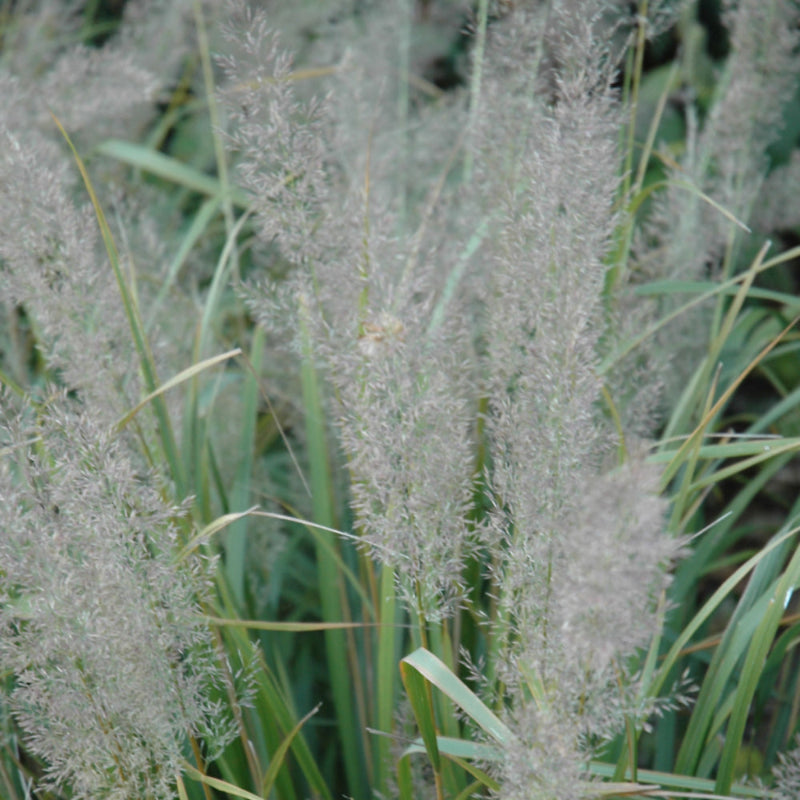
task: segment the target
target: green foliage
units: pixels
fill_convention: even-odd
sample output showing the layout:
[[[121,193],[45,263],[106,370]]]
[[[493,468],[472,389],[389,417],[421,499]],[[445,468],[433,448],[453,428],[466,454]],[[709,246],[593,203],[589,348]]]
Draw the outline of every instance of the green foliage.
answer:
[[[614,2],[468,3],[278,4],[266,14],[246,6],[131,0],[117,20],[102,5],[38,1],[0,9],[0,219],[0,384],[0,793],[3,797],[100,798],[498,797],[543,800],[654,795],[793,799],[800,794],[798,613],[800,503],[794,490],[800,435],[796,259],[798,11],[790,0],[742,0],[724,13],[730,52],[716,64],[694,3]],[[679,41],[673,60],[647,65],[669,36]],[[437,57],[462,74],[437,87]]]

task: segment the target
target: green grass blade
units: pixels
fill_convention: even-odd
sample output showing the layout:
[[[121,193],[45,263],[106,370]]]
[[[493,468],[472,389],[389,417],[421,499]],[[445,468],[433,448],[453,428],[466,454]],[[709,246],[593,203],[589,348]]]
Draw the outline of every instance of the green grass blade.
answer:
[[[683,774],[695,774],[698,770],[698,765],[705,756],[708,745],[715,733],[715,716],[725,694],[730,688],[733,674],[752,640],[752,636],[767,605],[765,596],[762,601],[756,605],[739,621],[731,620],[722,641],[718,646],[703,680],[701,689],[693,709],[691,718],[675,763],[676,771]]]
[[[747,273],[736,276],[714,286],[673,311],[659,318],[640,334],[630,339],[618,349],[604,357],[598,366],[598,374],[602,375],[608,372],[641,344],[664,327],[691,309],[713,298],[731,291],[738,291],[737,287],[747,279]],[[773,259],[760,264],[758,274],[776,265]]]
[[[252,509],[240,512],[232,512],[221,516],[214,520],[203,528],[189,539],[175,557],[178,562],[183,560],[201,544],[210,540],[215,534],[233,524],[241,518],[252,513]]]
[[[440,754],[459,759],[472,759],[487,763],[498,763],[505,757],[502,749],[493,745],[466,739],[461,739],[437,735],[437,747]],[[426,750],[424,741],[419,737],[404,750],[404,754],[424,754]]]
[[[183,766],[186,773],[196,780],[206,785],[224,792],[229,796],[242,798],[245,800],[264,800],[258,795],[254,794],[226,781],[211,777],[202,773],[187,762]]]
[[[301,370],[301,382],[310,465],[310,479],[314,520],[327,528],[335,528],[330,465],[322,404],[306,318],[306,310],[302,308],[300,321],[304,349]],[[365,761],[352,698],[353,688],[348,667],[348,641],[342,631],[326,630],[325,635],[327,660],[343,758],[350,791],[355,799],[367,798],[369,794],[365,777]],[[317,568],[322,618],[328,622],[347,621],[343,600],[344,585],[335,560],[328,556],[329,549],[339,553],[339,540],[330,533],[321,530],[318,535],[325,540],[326,546],[317,543]]]
[[[225,618],[210,616],[205,616],[206,621],[216,626],[231,626],[249,629],[282,632],[316,632],[328,630],[341,630],[363,628],[372,626],[372,623],[346,622],[302,622],[259,620],[251,620],[235,618]]]
[[[377,730],[385,733],[391,733],[398,692],[396,677],[397,673],[398,629],[394,626],[398,618],[397,602],[394,571],[385,564],[381,569],[380,580],[380,607],[379,618],[381,625],[378,635],[377,678],[376,698],[377,706]],[[391,741],[388,736],[378,736],[375,744],[374,759],[375,788],[381,793],[385,793],[389,790],[388,771]]]
[[[261,657],[256,678],[256,695],[249,715],[254,721],[251,728],[256,739],[263,742],[264,749],[270,754],[276,753],[284,738],[296,725],[296,719],[275,675]],[[325,800],[333,800],[329,787],[324,779],[304,737],[301,732],[291,740],[291,751],[312,791]],[[227,624],[220,627],[227,652],[246,652],[251,645],[243,625]],[[296,800],[297,793],[285,762],[276,779],[275,790],[280,800]],[[224,584],[224,576],[218,576],[223,598],[230,595]],[[229,618],[235,617],[232,605],[228,601],[223,611]]]
[[[400,662],[400,669],[403,683],[425,746],[425,748],[434,770],[437,775],[441,772],[441,761],[437,741],[437,734],[434,709],[431,700],[429,689],[423,674],[413,667],[411,663],[404,659]]]
[[[401,665],[406,665],[405,670],[410,667],[443,692],[458,706],[483,730],[502,746],[512,742],[514,737],[511,731],[437,656],[423,648],[419,648],[402,660]]]
[[[119,140],[108,140],[98,146],[97,152],[180,186],[210,197],[222,197],[222,185],[217,179],[150,148],[130,142]],[[246,209],[251,201],[243,191],[232,189],[231,198],[236,205]]]
[[[706,429],[709,422],[728,401],[745,379],[791,329],[796,325],[799,318],[795,318],[784,328],[782,332],[766,345],[759,353],[745,368],[705,413],[695,429],[678,451],[673,460],[666,468],[662,477],[662,485],[667,486],[684,464],[686,455],[692,450],[696,448]]]
[[[750,706],[761,678],[768,654],[773,642],[785,608],[795,587],[800,585],[800,548],[796,548],[789,564],[778,582],[768,602],[768,606],[752,639],[736,691],[731,715],[726,732],[725,741],[717,774],[715,790],[720,793],[728,793],[733,783],[736,759],[742,744]]]
[[[145,388],[151,395],[157,391],[159,384],[154,361],[135,299],[123,275],[117,248],[84,163],[67,133],[57,118],[53,116],[55,122],[71,151],[78,167],[93,206],[110,263],[115,276],[136,349],[143,378]],[[185,477],[167,408],[162,397],[156,395],[153,401],[153,406],[158,423],[160,440],[170,471],[170,476],[174,483],[177,497],[183,499],[187,493],[187,486]]]
[[[251,510],[253,516],[275,519],[296,523],[303,526],[315,540],[317,547],[325,551],[327,557],[333,560],[347,583],[358,595],[368,616],[374,619],[376,613],[371,600],[366,590],[352,570],[345,562],[339,549],[335,544],[338,538],[358,541],[358,537],[343,531],[306,520],[299,517],[291,507],[288,508],[294,515],[287,515],[257,510]]]
[[[796,534],[800,528],[795,528],[773,539],[770,543],[740,566],[735,572],[724,581],[683,629],[670,648],[663,661],[653,681],[650,692],[655,696],[661,691],[668,675],[674,668],[683,650],[695,634],[718,607],[725,597],[730,594],[737,584],[741,581],[771,552],[785,543],[790,538]]]
[[[258,378],[264,353],[265,335],[260,327],[254,331],[252,347],[249,359],[252,369],[247,371],[244,377],[242,423],[238,452],[240,457],[231,494],[232,510],[244,509],[250,501],[255,437],[259,393]],[[225,567],[233,595],[239,607],[245,609],[245,573],[247,542],[247,516],[242,516],[231,524],[225,540]]]
[[[401,800],[416,800],[416,795],[414,791],[413,781],[410,763],[410,754],[405,754],[399,760],[397,766],[397,773],[398,793]]]
[[[651,793],[651,796],[672,798],[677,796],[707,798],[719,797],[715,793],[714,780],[699,778],[692,776],[646,769],[637,769],[638,780],[662,787],[661,793]],[[735,784],[731,789],[732,797],[737,798],[757,798],[764,799],[764,789],[759,787]],[[593,775],[606,778],[612,777],[615,769],[614,765],[599,761],[592,761],[589,765],[589,772]]]
[[[194,217],[167,269],[166,274],[155,298],[152,303],[145,324],[146,330],[150,330],[153,326],[160,310],[170,290],[174,286],[176,279],[190,252],[207,232],[211,221],[221,206],[221,200],[217,195],[204,201]]]
[[[299,720],[296,724],[283,740],[278,748],[272,755],[269,766],[264,775],[261,787],[261,793],[262,797],[268,796],[274,786],[277,776],[292,743],[307,720],[319,710],[320,706],[319,704]]]
[[[133,419],[144,406],[167,391],[198,375],[209,368],[241,354],[241,349],[236,348],[190,366],[159,386],[156,390],[144,398],[117,423],[117,429],[121,430]]]

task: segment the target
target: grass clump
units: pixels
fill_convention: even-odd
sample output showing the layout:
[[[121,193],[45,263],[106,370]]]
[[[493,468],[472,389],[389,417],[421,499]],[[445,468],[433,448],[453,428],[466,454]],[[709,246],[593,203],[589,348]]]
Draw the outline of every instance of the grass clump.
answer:
[[[795,323],[799,308],[788,263],[799,253],[764,239],[795,225],[781,191],[794,167],[771,162],[790,127],[797,72],[797,8],[787,0],[745,0],[725,11],[731,46],[710,94],[692,44],[699,33],[694,4],[588,2],[383,4],[317,16],[313,9],[131,2],[113,32],[93,30],[93,9],[34,3],[5,20],[0,91],[13,111],[1,125],[0,214],[10,227],[0,246],[3,293],[0,607],[4,745],[0,775],[8,798],[49,797],[494,797],[554,800],[653,794],[791,798],[797,793],[796,546],[796,501],[786,487],[798,445]],[[644,63],[669,30],[684,46],[661,71]],[[84,44],[33,32],[61,9],[60,23]],[[462,79],[436,82],[450,35],[449,69]]]

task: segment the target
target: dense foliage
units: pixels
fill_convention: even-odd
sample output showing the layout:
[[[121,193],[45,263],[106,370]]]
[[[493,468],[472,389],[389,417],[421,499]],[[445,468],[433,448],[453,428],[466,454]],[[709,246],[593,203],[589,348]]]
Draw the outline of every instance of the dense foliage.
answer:
[[[20,798],[403,797],[563,800],[616,796],[799,797],[800,703],[796,454],[800,446],[797,256],[800,8],[791,0],[714,3],[601,0],[396,0],[269,3],[133,0],[116,9],[97,3],[28,0],[0,10],[0,496],[0,795]]]

